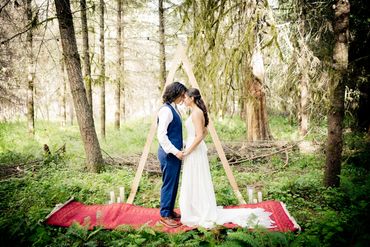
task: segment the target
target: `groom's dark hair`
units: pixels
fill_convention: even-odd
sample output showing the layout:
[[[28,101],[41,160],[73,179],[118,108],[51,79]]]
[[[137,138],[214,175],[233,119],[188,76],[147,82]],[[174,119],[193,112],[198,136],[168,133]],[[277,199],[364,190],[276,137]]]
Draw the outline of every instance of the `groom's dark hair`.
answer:
[[[171,103],[178,97],[184,94],[187,90],[187,89],[184,85],[179,82],[174,82],[170,84],[165,88],[165,91],[162,97],[163,101],[163,103]]]

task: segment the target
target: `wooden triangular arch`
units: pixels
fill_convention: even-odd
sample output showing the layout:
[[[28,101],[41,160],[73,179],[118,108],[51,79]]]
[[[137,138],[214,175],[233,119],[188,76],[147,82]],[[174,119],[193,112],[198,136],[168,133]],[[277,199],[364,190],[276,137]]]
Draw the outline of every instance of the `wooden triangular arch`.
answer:
[[[136,194],[142,174],[150,149],[154,137],[156,132],[157,122],[157,112],[155,112],[152,122],[143,151],[136,173],[127,202],[128,203],[132,204]],[[181,64],[182,63],[183,68],[188,76],[191,86],[200,89],[193,72],[191,64],[186,55],[184,47],[180,43],[176,50],[174,58],[168,75],[166,80],[165,87],[173,81],[175,73]],[[209,121],[208,130],[211,136],[216,148],[218,154],[222,163],[228,179],[239,202],[239,204],[244,204],[246,203],[241,194],[238,187],[232,172],[225,155],[224,151],[211,119]]]

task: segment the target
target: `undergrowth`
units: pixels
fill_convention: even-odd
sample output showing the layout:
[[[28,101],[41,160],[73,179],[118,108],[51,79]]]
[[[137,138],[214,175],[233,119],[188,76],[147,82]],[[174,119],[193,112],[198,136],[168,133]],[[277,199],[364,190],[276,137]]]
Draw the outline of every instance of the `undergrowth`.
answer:
[[[77,126],[60,127],[58,123],[36,122],[36,135],[32,139],[27,133],[27,126],[23,121],[14,123],[0,123],[0,167],[1,171],[0,190],[0,243],[4,246],[367,246],[370,240],[367,224],[370,220],[369,211],[370,180],[369,175],[369,154],[370,144],[363,135],[349,132],[345,134],[344,156],[341,177],[341,186],[337,188],[325,188],[322,184],[325,161],[325,155],[321,149],[312,154],[301,154],[296,148],[290,152],[287,165],[283,156],[275,155],[262,159],[246,162],[232,169],[242,194],[247,196],[246,185],[255,185],[263,192],[264,200],[278,200],[284,202],[288,210],[302,228],[302,232],[294,233],[269,232],[263,229],[250,230],[241,228],[229,229],[220,227],[210,230],[200,229],[178,234],[164,234],[145,226],[137,230],[123,225],[114,230],[106,230],[100,227],[88,230],[88,225],[82,226],[76,224],[68,228],[47,226],[43,221],[56,204],[64,202],[73,197],[78,201],[88,204],[104,204],[109,200],[108,192],[122,186],[126,187],[126,198],[136,170],[125,166],[118,167],[107,164],[104,172],[97,174],[87,172],[84,163],[85,157]],[[118,132],[112,126],[108,126],[106,140],[99,140],[105,156],[119,156],[125,154],[140,154],[144,145],[151,120],[146,119],[125,123]],[[222,166],[217,157],[210,157],[212,174],[218,205],[233,205],[238,203],[228,182]],[[149,207],[159,207],[161,176],[144,173],[140,185],[134,204]],[[245,124],[238,118],[229,118],[216,122],[216,129],[222,141],[242,141],[246,133]],[[275,139],[291,141],[297,139],[297,127],[280,117],[272,117],[270,126]],[[325,131],[316,126],[313,131],[307,136],[307,140],[323,140]],[[43,149],[45,143],[52,153],[46,154]],[[153,142],[151,150],[154,154],[158,143]],[[65,144],[65,152],[58,151]],[[210,136],[206,138],[207,143],[211,142]]]

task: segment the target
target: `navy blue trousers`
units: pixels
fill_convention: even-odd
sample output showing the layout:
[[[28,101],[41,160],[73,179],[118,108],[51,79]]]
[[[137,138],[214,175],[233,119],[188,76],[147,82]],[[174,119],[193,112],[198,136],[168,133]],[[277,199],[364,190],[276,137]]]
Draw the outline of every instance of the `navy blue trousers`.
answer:
[[[159,146],[158,153],[158,160],[159,158],[162,174],[162,181],[163,183],[161,188],[160,209],[160,215],[163,217],[168,217],[173,211],[176,199],[178,188],[181,166],[181,161],[174,155],[165,153],[163,149]]]

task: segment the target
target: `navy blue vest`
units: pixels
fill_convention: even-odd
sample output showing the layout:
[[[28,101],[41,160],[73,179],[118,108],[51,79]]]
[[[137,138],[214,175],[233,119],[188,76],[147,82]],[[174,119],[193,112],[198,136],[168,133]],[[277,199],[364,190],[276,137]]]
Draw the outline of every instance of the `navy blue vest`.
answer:
[[[167,103],[162,106],[164,107],[169,107],[171,111],[173,116],[173,120],[169,123],[167,130],[167,135],[170,141],[177,149],[182,150],[183,144],[182,125],[181,119],[179,115],[176,111],[170,104]]]

